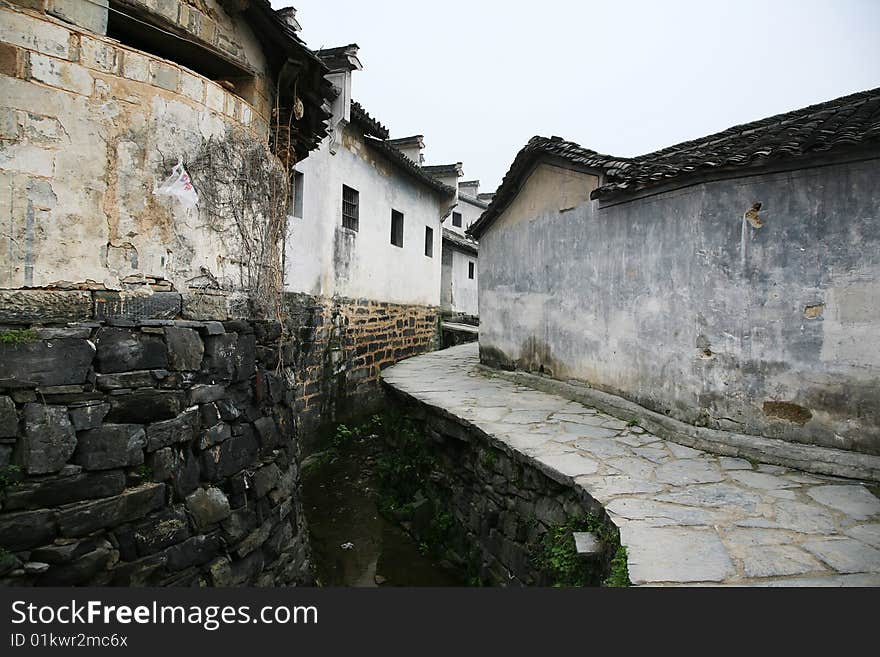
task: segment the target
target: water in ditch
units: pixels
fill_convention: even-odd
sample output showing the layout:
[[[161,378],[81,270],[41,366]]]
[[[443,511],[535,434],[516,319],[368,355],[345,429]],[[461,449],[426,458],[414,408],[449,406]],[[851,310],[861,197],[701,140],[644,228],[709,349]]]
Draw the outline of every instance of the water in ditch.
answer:
[[[465,577],[447,564],[433,559],[402,528],[383,517],[378,511],[375,469],[377,450],[375,441],[363,439],[347,446],[330,459],[316,455],[309,459],[303,474],[303,492],[304,508],[310,532],[313,557],[319,582],[322,586],[465,586]]]

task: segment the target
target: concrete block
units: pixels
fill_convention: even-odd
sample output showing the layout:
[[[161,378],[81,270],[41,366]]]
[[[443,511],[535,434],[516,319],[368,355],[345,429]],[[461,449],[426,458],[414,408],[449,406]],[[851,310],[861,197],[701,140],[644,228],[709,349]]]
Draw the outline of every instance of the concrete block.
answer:
[[[128,79],[141,82],[148,82],[150,73],[149,69],[150,59],[135,52],[124,50],[122,72],[123,76]]]
[[[0,74],[12,77],[24,78],[24,69],[23,58],[24,52],[13,45],[5,43],[0,43]]]
[[[56,142],[66,137],[66,132],[59,120],[53,117],[28,113],[24,128],[25,134],[30,142],[46,143],[51,144]],[[50,184],[46,181],[46,185]]]
[[[121,54],[118,50],[111,45],[84,35],[80,38],[80,62],[86,67],[109,73],[116,73]]]
[[[9,290],[0,290],[0,323],[8,324],[57,323],[84,321],[92,318],[92,305],[91,296],[88,292],[80,291]],[[2,162],[2,152],[0,152],[0,162]]]
[[[213,83],[207,83],[206,99],[205,104],[211,109],[218,112],[223,112],[225,107],[225,92],[220,86]]]
[[[601,554],[603,547],[602,543],[594,533],[590,532],[574,532],[573,535],[577,554],[581,557],[586,558],[591,558]]]
[[[220,295],[204,294],[197,292],[183,294],[183,303],[182,314],[185,319],[196,320],[224,320],[228,318],[228,312],[227,299],[225,295]],[[209,328],[209,334],[212,334]]]
[[[200,103],[204,103],[205,89],[205,84],[203,79],[181,70],[179,80],[179,92],[184,95]]]
[[[108,0],[89,0],[85,2],[81,0],[48,0],[47,12],[65,21],[99,34],[106,34],[108,19]]]
[[[94,85],[94,81],[88,70],[79,65],[63,61],[32,52],[30,58],[30,72],[33,79],[51,86],[87,96],[91,95]]]
[[[147,319],[172,319],[181,313],[181,294],[174,292],[156,292],[151,294],[106,292],[102,291],[95,294],[94,303],[94,310],[96,319],[118,318],[134,320]]]
[[[177,91],[179,73],[178,69],[158,61],[153,60],[150,64],[150,80],[152,84],[173,92]]]
[[[19,139],[23,123],[22,115],[14,109],[8,108],[0,108],[0,139],[11,140],[15,140]]]
[[[224,113],[233,118],[235,118],[237,113],[236,111],[239,104],[239,99],[233,95],[226,93]]]
[[[213,44],[217,33],[217,26],[215,22],[206,16],[202,16],[200,20],[200,31],[199,35],[203,41]]]
[[[180,3],[176,0],[157,0],[155,4],[156,12],[173,22],[177,22]]]
[[[25,14],[3,11],[0,20],[0,42],[11,44],[63,59],[71,59],[70,38],[70,32],[62,27],[57,25]]]
[[[186,5],[186,12],[183,11],[184,7],[185,6],[181,5],[181,13],[179,23],[187,29],[188,31],[197,36],[201,36],[202,29],[201,28],[202,23],[206,18],[204,14],[192,7]],[[184,17],[186,21],[184,24]]]
[[[252,122],[253,116],[253,111],[250,106],[245,103],[241,103],[241,115],[240,119],[242,124],[248,125]]]
[[[0,144],[0,170],[15,171],[42,177],[51,178],[54,174],[54,152],[30,144],[18,142]]]

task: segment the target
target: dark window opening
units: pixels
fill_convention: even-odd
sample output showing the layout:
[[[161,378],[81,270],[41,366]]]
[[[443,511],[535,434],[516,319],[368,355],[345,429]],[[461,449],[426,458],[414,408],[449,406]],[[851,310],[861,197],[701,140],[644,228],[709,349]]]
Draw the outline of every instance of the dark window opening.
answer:
[[[254,104],[255,82],[253,72],[219,52],[197,42],[195,37],[172,22],[166,20],[152,12],[131,4],[111,0],[109,4],[107,35],[125,45],[152,55],[180,64],[205,77],[220,83],[230,91]]]
[[[470,279],[474,279],[475,273],[475,263],[473,262],[469,262],[468,265],[468,278]]]
[[[303,218],[303,204],[304,182],[304,176],[301,172],[293,171],[293,183],[292,187],[293,191],[293,216],[300,218]]]
[[[358,231],[359,225],[359,193],[358,191],[343,185],[342,220],[343,227],[350,229],[354,231]]]
[[[430,227],[426,227],[425,238],[425,255],[428,257],[433,257],[433,229]]]
[[[452,215],[452,225],[455,227],[462,227],[462,217],[461,213],[453,212]]]
[[[391,214],[391,244],[399,247],[403,247],[404,214],[400,212],[392,209]]]

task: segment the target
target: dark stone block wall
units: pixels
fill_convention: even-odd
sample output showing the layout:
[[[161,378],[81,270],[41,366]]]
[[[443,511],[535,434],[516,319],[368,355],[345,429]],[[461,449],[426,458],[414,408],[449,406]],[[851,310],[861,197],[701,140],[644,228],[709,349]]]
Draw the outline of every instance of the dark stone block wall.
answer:
[[[588,516],[601,519],[616,537],[617,532],[601,505],[569,479],[495,440],[473,426],[465,426],[441,409],[423,403],[388,385],[390,406],[412,422],[425,437],[432,466],[424,486],[425,495],[412,500],[413,516],[409,529],[421,540],[430,538],[431,518],[440,513],[450,513],[458,530],[457,539],[445,557],[464,569],[474,572],[481,583],[499,586],[550,586],[555,584],[536,562],[547,532],[564,525],[568,526]],[[611,558],[619,543],[607,543],[591,562],[594,580],[584,584],[597,584],[607,575]],[[388,447],[392,451],[397,448],[392,439]],[[432,499],[431,489],[440,494]]]
[[[290,585],[312,581],[307,538],[301,509],[293,394],[278,364],[283,337],[281,323],[264,321],[106,320],[48,326],[0,325],[0,521],[0,585]]]

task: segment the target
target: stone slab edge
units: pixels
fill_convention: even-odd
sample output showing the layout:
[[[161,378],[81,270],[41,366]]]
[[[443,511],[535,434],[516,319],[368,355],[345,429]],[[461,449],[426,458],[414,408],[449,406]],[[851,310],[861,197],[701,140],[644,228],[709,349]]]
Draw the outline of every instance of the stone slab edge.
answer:
[[[880,456],[876,456],[831,448],[794,443],[788,441],[694,426],[650,410],[623,398],[590,387],[550,379],[529,373],[504,371],[478,365],[476,370],[484,376],[501,378],[587,405],[624,420],[634,420],[643,428],[669,441],[719,455],[739,457],[815,473],[875,482],[880,482]]]
[[[604,506],[590,494],[586,488],[578,484],[573,477],[564,474],[536,458],[510,446],[509,444],[486,431],[476,424],[451,412],[444,408],[421,399],[382,377],[382,384],[393,394],[404,400],[429,410],[435,415],[450,421],[463,429],[463,434],[454,437],[468,442],[472,439],[464,433],[468,432],[477,437],[481,437],[491,446],[502,451],[513,459],[539,471],[558,484],[572,488],[581,497],[581,502],[595,513],[605,514]]]

